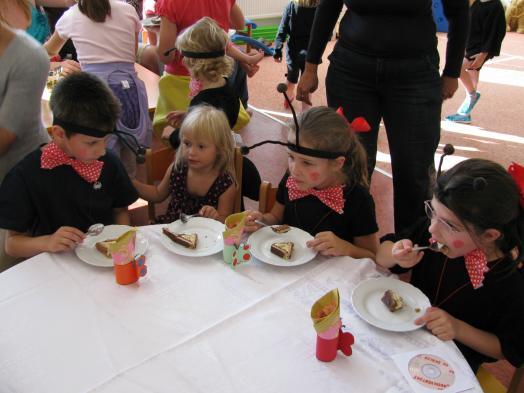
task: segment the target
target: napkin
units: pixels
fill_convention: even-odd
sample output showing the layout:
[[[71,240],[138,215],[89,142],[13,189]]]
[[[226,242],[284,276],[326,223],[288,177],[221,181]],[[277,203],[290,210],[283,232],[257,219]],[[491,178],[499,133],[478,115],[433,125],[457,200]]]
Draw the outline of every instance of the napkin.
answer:
[[[145,256],[135,256],[136,227],[122,234],[109,248],[113,259],[116,282],[121,285],[125,285],[133,283],[137,281],[139,277],[143,277],[147,272],[147,267],[145,264]]]
[[[232,214],[225,219],[226,230],[223,233],[224,248],[223,249],[223,256],[224,262],[232,267],[235,267],[239,265],[250,261],[251,259],[250,245],[246,244],[247,237],[244,230],[245,226],[246,212]]]
[[[352,354],[351,346],[354,342],[354,337],[351,333],[342,331],[342,324],[340,316],[340,301],[338,289],[334,289],[324,295],[314,303],[311,309],[311,317],[315,329],[317,333],[316,352],[317,359],[327,362],[334,360],[339,348],[347,357]]]

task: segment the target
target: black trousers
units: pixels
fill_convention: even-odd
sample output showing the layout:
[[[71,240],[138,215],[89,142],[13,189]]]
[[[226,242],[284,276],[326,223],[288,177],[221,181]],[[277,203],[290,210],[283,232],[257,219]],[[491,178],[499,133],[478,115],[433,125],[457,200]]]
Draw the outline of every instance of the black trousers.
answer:
[[[345,115],[350,121],[355,117],[364,116],[373,129],[369,133],[358,133],[359,138],[367,152],[370,178],[376,163],[377,141],[380,122],[383,119],[386,130],[391,158],[394,194],[394,211],[395,231],[397,232],[409,226],[424,213],[423,201],[429,198],[434,171],[434,155],[440,139],[440,123],[442,102],[438,52],[411,58],[396,59],[371,57],[343,47],[338,43],[329,58],[330,64],[326,78],[327,104],[334,108],[343,107]]]

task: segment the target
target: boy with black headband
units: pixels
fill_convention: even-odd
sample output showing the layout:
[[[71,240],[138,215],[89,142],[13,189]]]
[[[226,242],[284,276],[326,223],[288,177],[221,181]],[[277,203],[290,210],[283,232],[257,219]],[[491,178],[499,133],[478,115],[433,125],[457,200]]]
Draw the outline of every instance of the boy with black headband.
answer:
[[[59,252],[74,248],[82,241],[89,226],[96,223],[109,224],[129,224],[127,206],[134,202],[138,196],[119,159],[105,150],[106,137],[113,132],[120,112],[120,106],[117,99],[101,79],[86,73],[78,73],[65,78],[54,88],[50,103],[54,118],[52,133],[53,141],[29,154],[8,173],[0,188],[0,228],[8,230],[5,247],[6,253],[15,257],[30,257],[42,252]]]

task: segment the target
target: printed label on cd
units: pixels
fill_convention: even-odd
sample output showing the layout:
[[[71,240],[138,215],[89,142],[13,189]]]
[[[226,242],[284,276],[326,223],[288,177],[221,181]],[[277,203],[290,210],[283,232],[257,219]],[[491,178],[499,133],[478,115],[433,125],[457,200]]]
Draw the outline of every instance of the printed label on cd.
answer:
[[[449,363],[443,359],[437,356],[429,354],[420,354],[409,360],[408,367],[409,374],[416,382],[427,388],[435,390],[443,390],[448,388],[455,382],[455,372]]]

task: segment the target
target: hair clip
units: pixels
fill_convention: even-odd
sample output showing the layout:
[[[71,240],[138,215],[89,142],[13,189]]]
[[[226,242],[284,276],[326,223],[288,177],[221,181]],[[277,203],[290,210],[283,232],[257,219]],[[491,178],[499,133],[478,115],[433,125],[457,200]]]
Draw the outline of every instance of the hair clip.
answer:
[[[487,182],[485,178],[481,177],[477,177],[473,179],[473,187],[475,191],[481,191],[485,189],[488,183]]]
[[[357,133],[365,132],[369,132],[371,129],[371,127],[365,118],[361,116],[354,118],[351,122],[347,121],[349,120],[345,117],[342,106],[337,108],[336,113],[340,115],[346,122],[351,130]]]
[[[514,162],[508,167],[508,172],[511,176],[515,182],[517,186],[520,193],[520,198],[519,200],[521,208],[524,209],[524,167]]]
[[[455,150],[452,144],[446,144],[443,149],[443,154],[440,159],[437,174],[437,178],[440,177],[441,173],[442,166],[444,157],[454,154]]]

